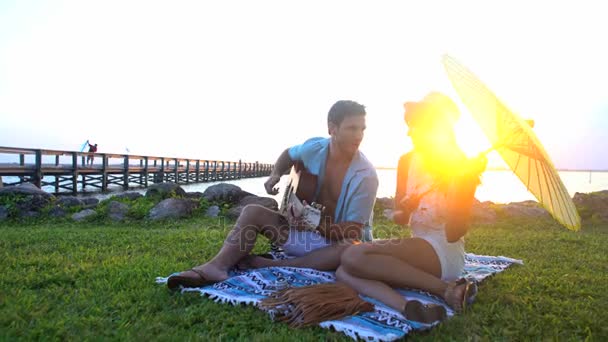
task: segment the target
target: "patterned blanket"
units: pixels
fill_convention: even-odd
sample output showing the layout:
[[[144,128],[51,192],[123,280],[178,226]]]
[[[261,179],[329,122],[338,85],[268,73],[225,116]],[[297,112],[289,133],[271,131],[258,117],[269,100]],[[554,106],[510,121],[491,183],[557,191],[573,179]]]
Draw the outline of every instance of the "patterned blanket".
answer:
[[[200,288],[183,288],[182,292],[197,292],[219,303],[242,304],[250,304],[257,305],[259,301],[285,286],[285,281],[291,286],[297,287],[336,281],[333,273],[304,268],[282,267],[270,267],[260,269],[232,272],[232,277],[222,282]],[[426,330],[439,323],[427,324],[408,320],[400,313],[368,297],[362,298],[375,304],[375,311],[351,316],[338,320],[321,322],[320,326],[324,328],[332,328],[345,334],[354,339],[363,339],[373,341],[392,341],[403,337],[413,330]],[[492,275],[502,271],[513,264],[523,264],[523,261],[500,256],[483,256],[467,253],[463,277],[479,282]],[[398,290],[408,299],[416,299],[424,303],[437,303],[445,306],[450,317],[455,313],[447,306],[443,300],[431,294],[417,290],[407,289]],[[156,282],[160,284],[165,284],[168,277],[157,277]]]

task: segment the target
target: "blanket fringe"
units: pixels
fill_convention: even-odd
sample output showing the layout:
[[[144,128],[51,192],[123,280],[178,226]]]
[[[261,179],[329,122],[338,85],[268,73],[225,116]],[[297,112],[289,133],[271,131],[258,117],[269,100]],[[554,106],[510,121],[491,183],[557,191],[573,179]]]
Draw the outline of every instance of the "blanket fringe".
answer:
[[[299,328],[317,324],[324,321],[340,319],[346,316],[355,315],[361,312],[369,312],[374,310],[374,305],[361,299],[355,290],[341,283],[325,283],[316,285],[294,288],[288,288],[274,293],[271,297],[263,299],[260,303],[260,308],[274,313],[274,319],[288,323],[290,327]]]

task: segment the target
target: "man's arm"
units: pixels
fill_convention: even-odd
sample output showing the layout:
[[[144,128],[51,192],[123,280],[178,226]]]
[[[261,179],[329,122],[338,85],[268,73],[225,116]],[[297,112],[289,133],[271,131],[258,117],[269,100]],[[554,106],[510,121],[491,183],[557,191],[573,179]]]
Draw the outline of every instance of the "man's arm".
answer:
[[[269,177],[264,184],[267,194],[276,195],[280,189],[274,187],[280,180],[281,176],[286,173],[289,169],[294,163],[289,154],[289,149],[285,149],[278,158],[274,165],[273,169]]]
[[[272,173],[273,174],[280,176],[286,173],[289,169],[294,163],[289,154],[289,148],[286,148],[281,154],[278,158],[274,165],[274,167]]]

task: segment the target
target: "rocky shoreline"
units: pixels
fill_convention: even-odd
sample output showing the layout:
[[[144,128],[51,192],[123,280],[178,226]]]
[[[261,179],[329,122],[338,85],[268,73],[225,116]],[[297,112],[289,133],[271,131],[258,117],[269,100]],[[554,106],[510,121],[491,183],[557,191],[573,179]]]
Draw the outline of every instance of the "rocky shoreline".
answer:
[[[106,218],[112,221],[123,221],[131,219],[145,219],[154,220],[187,218],[192,216],[197,212],[209,217],[222,216],[233,219],[238,217],[244,206],[251,204],[258,204],[273,210],[278,210],[278,203],[274,198],[253,195],[232,184],[222,183],[208,187],[204,192],[186,192],[179,185],[172,183],[156,184],[148,188],[145,194],[132,191],[120,193],[102,201],[92,197],[82,198],[71,196],[54,196],[28,183],[20,185],[0,188],[0,221],[20,219],[48,217],[57,218],[68,218],[75,221],[83,221],[95,218]],[[496,204],[492,202],[475,202],[473,209],[473,221],[477,223],[492,223],[503,217],[514,218],[520,217],[537,218],[549,218],[549,214],[538,202],[532,201],[514,202],[506,204]],[[608,221],[608,190],[590,193],[575,193],[573,200],[583,220],[590,219]],[[375,211],[391,218],[393,205],[393,198],[377,198]],[[150,208],[144,212],[137,205],[138,201],[144,201]],[[134,214],[136,209],[140,211]]]

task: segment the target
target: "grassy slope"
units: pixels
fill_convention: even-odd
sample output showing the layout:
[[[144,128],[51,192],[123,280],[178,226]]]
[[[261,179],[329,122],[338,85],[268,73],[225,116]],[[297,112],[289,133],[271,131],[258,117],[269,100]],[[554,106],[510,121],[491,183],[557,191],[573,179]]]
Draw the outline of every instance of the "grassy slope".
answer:
[[[348,339],[344,335],[317,328],[294,331],[282,324],[272,323],[265,314],[251,307],[236,307],[218,304],[194,294],[178,295],[154,283],[154,277],[188,268],[209,258],[219,247],[230,223],[199,218],[176,222],[115,224],[103,223],[0,223],[0,339],[92,339],[183,340],[196,339],[291,340]],[[415,334],[411,340],[533,340],[548,339],[571,340],[608,340],[607,314],[608,304],[608,225],[589,224],[579,233],[569,232],[548,221],[512,221],[476,227],[468,234],[467,250],[479,254],[503,255],[523,259],[526,266],[516,266],[482,283],[477,300],[470,311],[426,333]],[[386,222],[380,222],[375,235],[405,234]]]

